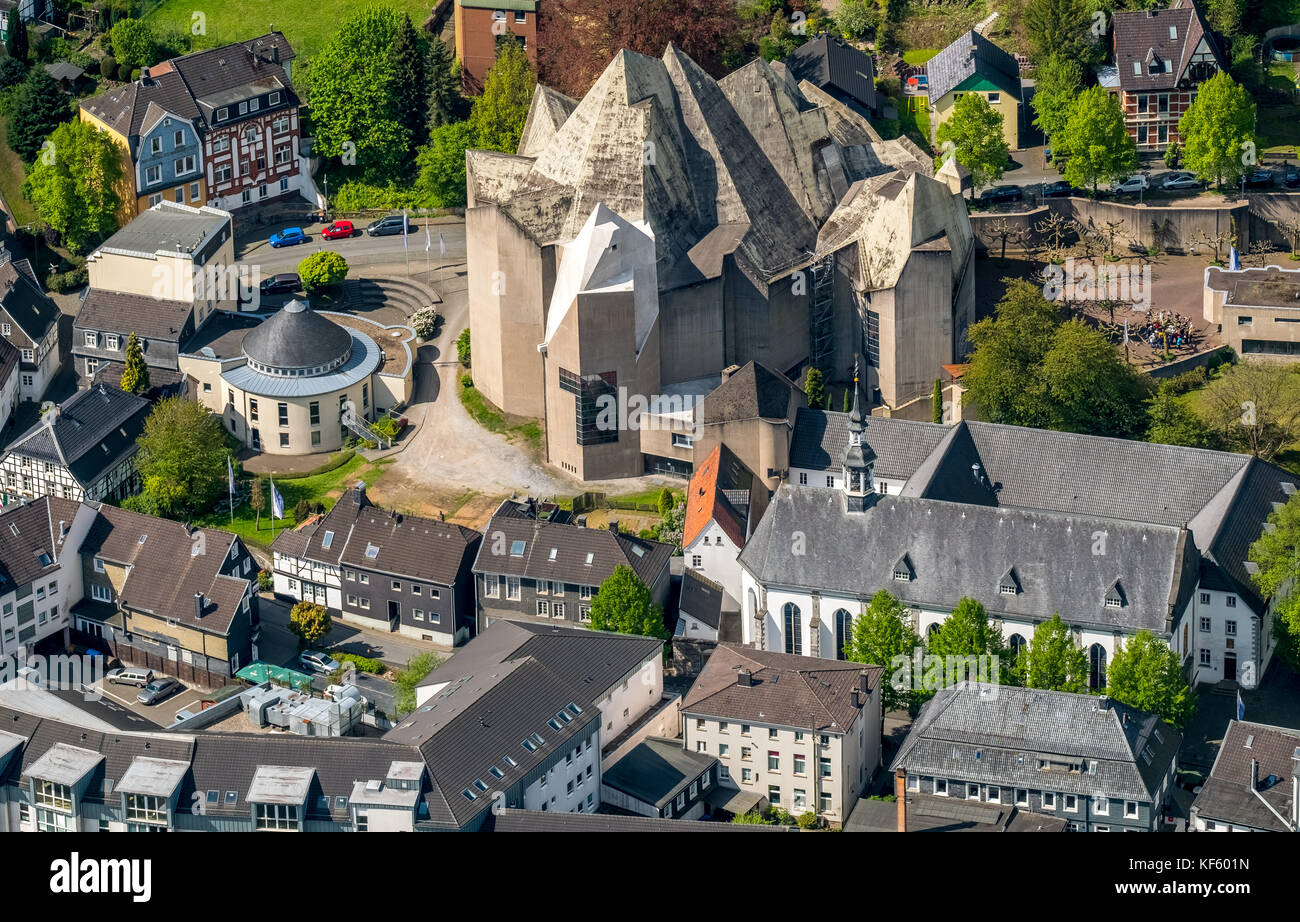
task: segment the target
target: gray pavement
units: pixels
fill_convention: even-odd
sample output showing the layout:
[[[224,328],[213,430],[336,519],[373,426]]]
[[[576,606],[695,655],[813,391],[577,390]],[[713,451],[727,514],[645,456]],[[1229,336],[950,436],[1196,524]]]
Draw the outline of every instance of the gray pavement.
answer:
[[[392,668],[402,668],[414,655],[425,652],[434,652],[446,658],[452,654],[448,648],[385,631],[367,629],[336,619],[332,623],[332,629],[321,647],[381,660]],[[263,594],[260,605],[261,621],[261,641],[259,645],[259,658],[266,662],[297,668],[298,640],[288,627],[291,604]]]

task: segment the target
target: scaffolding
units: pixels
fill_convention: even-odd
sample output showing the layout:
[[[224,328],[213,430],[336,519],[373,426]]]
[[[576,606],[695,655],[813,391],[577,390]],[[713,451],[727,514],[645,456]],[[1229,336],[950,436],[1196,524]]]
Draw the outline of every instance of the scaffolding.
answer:
[[[809,316],[809,366],[825,371],[829,369],[832,363],[834,328],[834,253],[812,262],[812,289]]]

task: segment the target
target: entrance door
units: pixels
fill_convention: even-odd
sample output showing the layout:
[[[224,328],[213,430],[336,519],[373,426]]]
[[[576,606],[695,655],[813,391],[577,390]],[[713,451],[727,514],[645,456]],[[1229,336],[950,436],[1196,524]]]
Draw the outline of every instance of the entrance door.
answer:
[[[388,601],[388,615],[390,623],[390,631],[396,631],[399,629],[400,621],[400,603],[393,601]]]
[[[1229,652],[1224,653],[1224,675],[1223,677],[1225,681],[1236,681],[1237,673],[1236,666],[1237,662],[1235,653]]]
[[[261,451],[260,430],[254,427],[251,431],[252,448],[256,451]]]

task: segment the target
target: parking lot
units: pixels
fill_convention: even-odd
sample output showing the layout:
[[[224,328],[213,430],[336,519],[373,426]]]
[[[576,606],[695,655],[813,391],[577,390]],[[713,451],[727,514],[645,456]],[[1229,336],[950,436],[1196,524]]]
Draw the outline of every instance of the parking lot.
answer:
[[[130,685],[109,683],[106,679],[98,683],[93,687],[102,695],[104,700],[164,727],[174,723],[175,714],[182,709],[197,711],[197,707],[204,694],[199,691],[188,687],[181,683],[184,689],[156,704],[146,705],[140,703],[135,699],[142,689]]]

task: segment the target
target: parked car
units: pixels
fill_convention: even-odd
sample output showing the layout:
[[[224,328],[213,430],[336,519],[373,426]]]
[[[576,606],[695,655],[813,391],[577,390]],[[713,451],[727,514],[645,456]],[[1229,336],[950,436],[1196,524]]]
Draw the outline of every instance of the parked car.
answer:
[[[1167,191],[1194,189],[1200,189],[1205,186],[1205,182],[1189,172],[1174,172],[1166,175],[1161,182],[1161,187]]]
[[[988,205],[1021,201],[1023,197],[1023,188],[1017,185],[999,185],[986,190],[979,195],[978,200],[980,204]]]
[[[1246,174],[1244,184],[1247,189],[1273,188],[1275,181],[1275,176],[1271,171],[1267,170],[1258,169],[1253,170]]]
[[[310,238],[305,234],[301,228],[293,227],[285,228],[270,236],[269,241],[271,247],[275,248],[308,242]]]
[[[330,224],[322,230],[322,236],[327,240],[351,238],[360,232],[355,227],[351,221],[345,220],[338,220]]]
[[[259,290],[262,295],[273,295],[294,293],[301,289],[301,280],[297,273],[280,273],[262,281],[259,286]]]
[[[127,667],[114,669],[107,674],[106,679],[110,684],[123,684],[141,688],[145,687],[154,680],[154,675],[151,670]]]
[[[147,684],[137,696],[137,702],[146,705],[152,705],[164,700],[182,690],[184,686],[176,679],[168,677],[155,679]]]
[[[1294,188],[1300,185],[1300,166],[1288,166],[1285,171],[1284,178],[1284,185],[1289,188]]]
[[[1042,188],[1042,196],[1045,198],[1063,197],[1081,195],[1086,194],[1082,191],[1072,186],[1067,182],[1060,181],[1044,184]]]
[[[405,229],[409,233],[409,221],[404,215],[391,215],[378,220],[367,226],[366,233],[370,236],[380,236],[402,234]]]
[[[1147,190],[1151,187],[1148,177],[1144,174],[1136,174],[1111,185],[1110,192],[1118,194],[1132,194]]]
[[[307,651],[300,654],[299,661],[302,666],[313,671],[321,673],[333,673],[338,669],[340,664],[325,653],[317,651]]]

